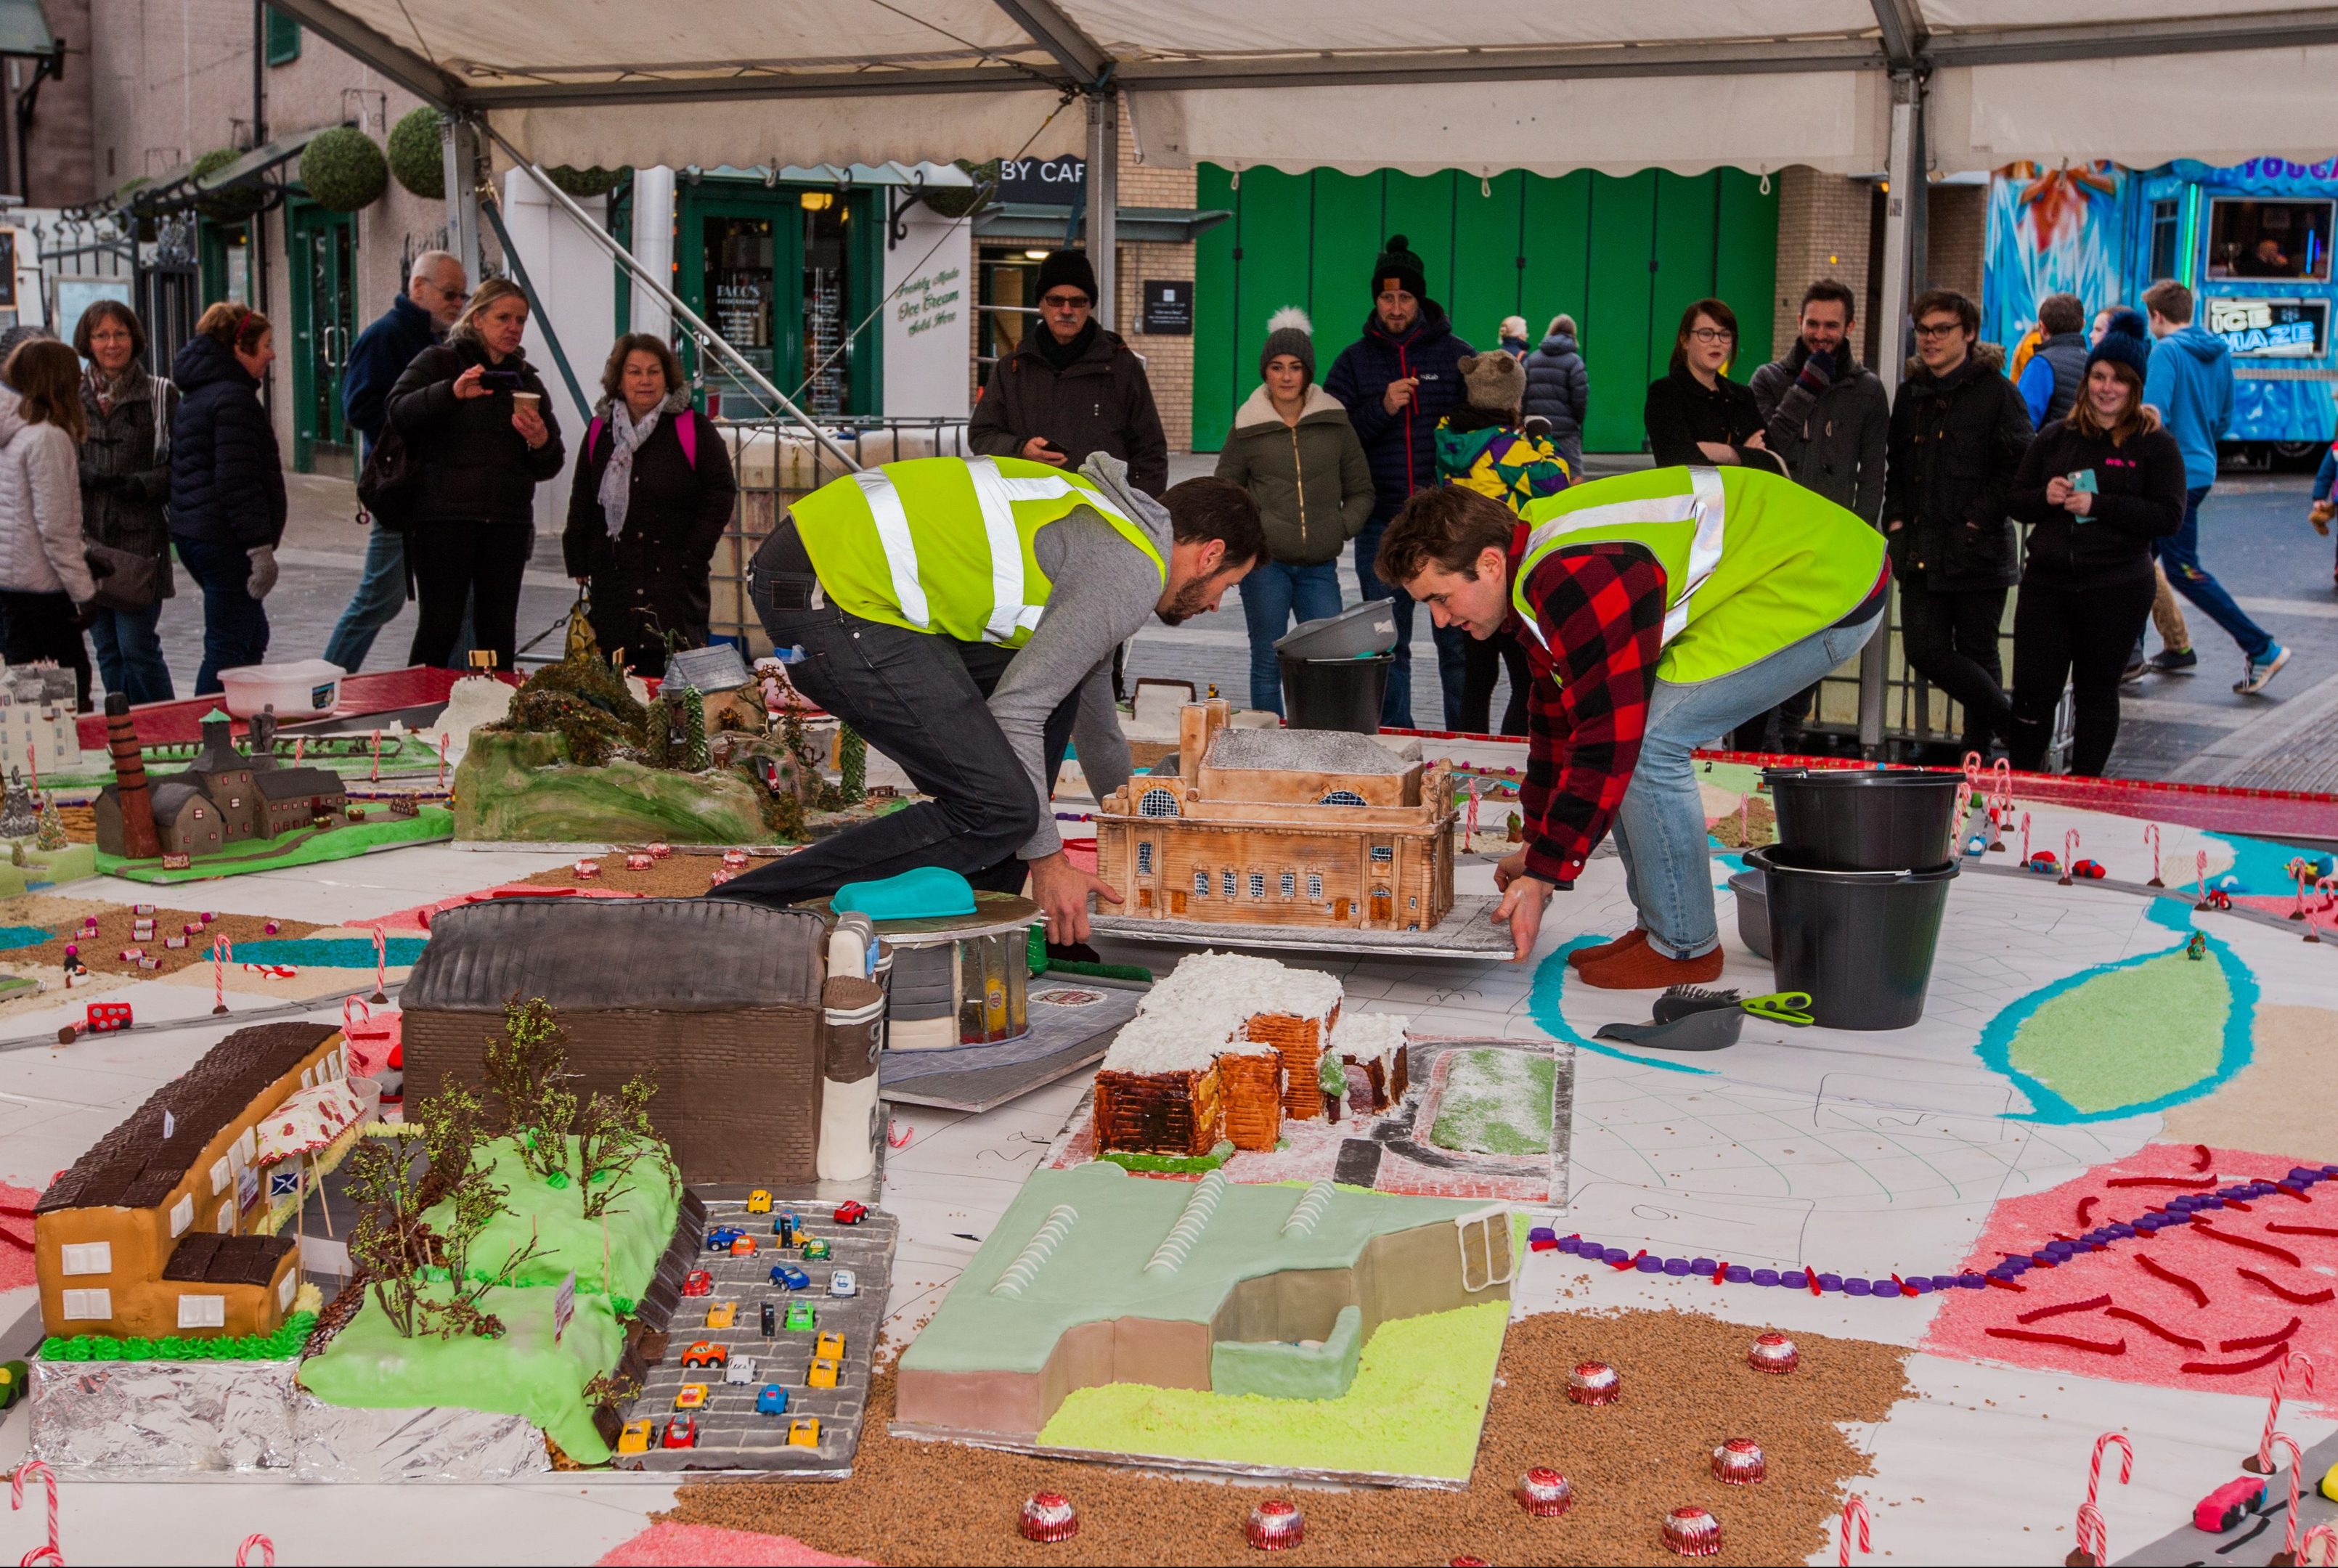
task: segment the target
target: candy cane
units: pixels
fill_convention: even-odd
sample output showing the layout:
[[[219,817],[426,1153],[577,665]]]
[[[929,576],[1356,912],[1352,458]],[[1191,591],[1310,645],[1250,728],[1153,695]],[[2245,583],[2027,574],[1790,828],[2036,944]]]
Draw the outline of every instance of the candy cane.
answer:
[[[2107,1530],[2100,1512],[2093,1503],[2082,1503],[2079,1506],[2074,1529],[2074,1559],[2083,1559],[2099,1567],[2108,1562]]]
[[[224,976],[225,967],[231,958],[231,943],[223,936],[215,938],[213,948],[215,999],[214,1014],[222,1014],[230,1011],[224,1000]]]
[[[2129,1441],[2122,1433],[2112,1432],[2100,1435],[2096,1441],[2091,1458],[2087,1502],[2090,1506],[2097,1502],[2103,1457],[2107,1447],[2116,1446],[2122,1453],[2122,1466],[2117,1479],[2122,1485],[2130,1484],[2134,1462],[2133,1451]]]
[[[381,731],[378,729],[372,731],[372,760],[370,781],[378,783],[379,778]]]
[[[1951,820],[1950,851],[1952,859],[1960,852],[1972,798],[1972,789],[1970,781],[1959,785]],[[1969,766],[1972,758],[1969,755]]]
[[[2205,882],[2205,875],[2208,857],[2205,849],[2196,851],[2196,870],[2199,899],[2205,901],[2206,894]]]
[[[2028,811],[2023,811],[2020,820],[2021,844],[2021,860],[2026,867],[2030,858],[2030,848],[2029,839],[2031,821],[2030,815]]]
[[[359,1022],[369,1022],[370,1007],[366,1002],[353,995],[346,998],[343,1006],[343,1033],[346,1037],[355,1033],[355,1024]]]
[[[2146,886],[2160,887],[2165,885],[2161,878],[2161,859],[2160,831],[2157,823],[2146,824],[2144,835],[2146,844],[2151,850],[2153,858],[2152,877]]]
[[[2080,841],[2080,835],[2076,828],[2066,830],[2062,871],[2059,880],[2064,885],[2069,885],[2072,880],[2072,867]]]
[[[1977,790],[1979,786],[1984,766],[1981,754],[1977,750],[1969,750],[1963,758],[1962,769],[1968,785]]]
[[[2338,1532],[2327,1524],[2316,1525],[2305,1533],[2299,1548],[2301,1563],[2318,1561],[2319,1568],[2330,1568],[2338,1563]]]
[[[2287,1389],[2293,1364],[2302,1367],[2304,1391],[2311,1394],[2314,1389],[2314,1367],[2309,1356],[2293,1349],[2284,1354],[2275,1370],[2268,1410],[2257,1451],[2243,1467],[2262,1475],[2274,1474],[2272,1449],[2280,1412]]]
[[[1857,1548],[1862,1553],[1871,1553],[1871,1540],[1868,1510],[1862,1497],[1854,1494],[1847,1498],[1840,1515],[1838,1561],[1839,1568],[1848,1568],[1852,1561],[1853,1529],[1856,1525]]]
[[[2274,1433],[2271,1442],[2287,1448],[2290,1457],[2285,1543],[2283,1555],[2291,1563],[2298,1563],[2299,1535],[2298,1511],[2301,1484],[2302,1455],[2296,1443],[2285,1434]]]
[[[252,1553],[256,1551],[260,1553],[260,1562],[267,1568],[274,1568],[275,1558],[272,1540],[264,1534],[255,1533],[247,1537],[239,1546],[235,1562],[238,1568],[249,1568]]]
[[[377,959],[377,989],[371,1001],[387,1003],[386,985],[386,939],[382,927],[377,924],[372,932]]]
[[[51,1564],[54,1568],[64,1568],[59,1543],[58,1485],[53,1471],[45,1463],[36,1459],[27,1459],[19,1465],[13,1475],[11,1485],[12,1512],[24,1507],[24,1493],[26,1481],[36,1475],[44,1483],[45,1491],[47,1539],[46,1545],[29,1550],[20,1560],[20,1568],[34,1568],[37,1564]]]

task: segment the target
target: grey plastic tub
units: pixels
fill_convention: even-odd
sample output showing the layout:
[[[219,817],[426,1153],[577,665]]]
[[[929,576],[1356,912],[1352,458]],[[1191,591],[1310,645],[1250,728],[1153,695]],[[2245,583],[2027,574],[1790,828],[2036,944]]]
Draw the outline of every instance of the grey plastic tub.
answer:
[[[1742,942],[1756,956],[1766,960],[1773,956],[1765,876],[1762,870],[1749,867],[1732,875],[1727,883],[1734,897],[1738,930]]]

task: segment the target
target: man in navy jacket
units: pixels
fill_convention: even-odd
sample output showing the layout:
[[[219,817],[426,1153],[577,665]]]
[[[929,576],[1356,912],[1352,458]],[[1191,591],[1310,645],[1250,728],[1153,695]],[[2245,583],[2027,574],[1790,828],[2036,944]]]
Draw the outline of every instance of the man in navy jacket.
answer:
[[[1374,309],[1359,340],[1341,351],[1324,380],[1324,391],[1343,405],[1370,462],[1376,498],[1370,520],[1353,542],[1361,592],[1367,600],[1390,599],[1400,639],[1381,717],[1385,728],[1412,728],[1410,652],[1413,602],[1378,577],[1373,565],[1385,528],[1415,491],[1437,485],[1433,437],[1439,420],[1466,400],[1459,360],[1474,350],[1453,334],[1444,310],[1428,297],[1423,266],[1402,235],[1396,235],[1378,260],[1373,273]],[[1452,727],[1460,710],[1467,639],[1458,629],[1435,628],[1446,726]]]
[[[400,375],[419,353],[442,338],[469,299],[466,274],[458,258],[435,250],[416,256],[406,292],[355,338],[343,376],[342,399],[345,419],[365,438],[360,459],[379,436],[387,419],[387,397]],[[362,665],[378,632],[398,617],[408,597],[403,534],[378,524],[371,529],[361,581],[332,633],[324,657],[353,673]]]

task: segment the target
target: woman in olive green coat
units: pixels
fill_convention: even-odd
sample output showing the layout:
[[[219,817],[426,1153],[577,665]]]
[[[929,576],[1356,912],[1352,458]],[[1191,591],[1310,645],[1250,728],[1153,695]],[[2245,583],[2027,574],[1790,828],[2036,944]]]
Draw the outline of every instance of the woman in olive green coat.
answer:
[[[1243,582],[1240,591],[1251,644],[1251,705],[1281,714],[1282,706],[1274,642],[1285,632],[1293,615],[1302,622],[1338,613],[1342,605],[1338,564],[1344,547],[1366,524],[1375,498],[1368,461],[1343,407],[1314,384],[1314,358],[1308,317],[1293,307],[1275,313],[1259,360],[1262,382],[1236,413],[1215,469],[1216,476],[1243,486],[1258,505],[1264,525],[1268,554]]]

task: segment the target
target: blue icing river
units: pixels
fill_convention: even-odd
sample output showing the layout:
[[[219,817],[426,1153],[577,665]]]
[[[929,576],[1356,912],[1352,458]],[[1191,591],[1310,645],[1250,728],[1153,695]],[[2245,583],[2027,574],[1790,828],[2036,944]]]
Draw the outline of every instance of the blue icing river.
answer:
[[[44,927],[28,926],[0,926],[0,950],[12,950],[37,946],[51,939],[53,933]]]
[[[232,952],[236,962],[315,967],[365,969],[375,966],[375,949],[370,938],[333,937],[262,939],[237,946]],[[388,965],[406,968],[418,961],[428,938],[400,936],[386,939]]]

